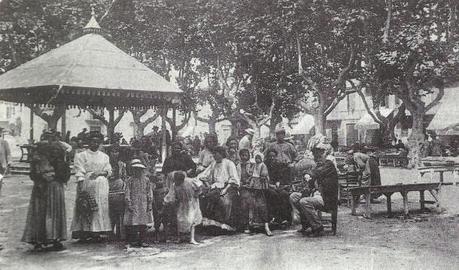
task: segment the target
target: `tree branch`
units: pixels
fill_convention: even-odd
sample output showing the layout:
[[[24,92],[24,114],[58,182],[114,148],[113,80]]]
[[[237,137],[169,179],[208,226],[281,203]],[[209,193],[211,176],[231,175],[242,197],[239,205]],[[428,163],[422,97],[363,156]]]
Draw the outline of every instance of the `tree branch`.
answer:
[[[111,4],[110,5],[106,11],[101,17],[99,20],[99,23],[103,23],[102,22],[108,15],[112,9],[114,5],[118,0],[112,0]]]
[[[106,126],[108,126],[109,123],[104,116],[105,115],[102,115],[98,113],[94,110],[90,108],[86,110],[96,119],[100,121]]]
[[[436,97],[430,104],[426,106],[425,111],[426,112],[430,111],[429,110],[440,102],[444,95],[444,85],[442,84],[438,87],[439,91]]]
[[[387,15],[385,24],[384,29],[383,37],[382,41],[385,45],[388,42],[389,38],[389,34],[391,21],[392,15],[392,0],[386,0],[387,6]]]
[[[355,61],[355,49],[353,45],[351,45],[351,50],[349,60],[347,66],[343,69],[340,72],[337,78],[333,83],[334,88],[335,87],[343,84],[345,76],[349,73],[351,69],[354,65]],[[345,85],[344,86],[345,88]]]
[[[366,100],[365,96],[361,90],[363,89],[360,86],[359,89],[356,90],[357,94],[360,96],[363,103],[368,113],[373,119],[375,122],[381,125],[384,125],[383,121],[381,121],[377,115],[373,112],[368,104],[367,100]]]
[[[119,122],[120,122],[123,117],[125,112],[126,112],[126,109],[121,109],[123,110],[120,110],[117,117],[114,121],[114,126],[117,126]]]

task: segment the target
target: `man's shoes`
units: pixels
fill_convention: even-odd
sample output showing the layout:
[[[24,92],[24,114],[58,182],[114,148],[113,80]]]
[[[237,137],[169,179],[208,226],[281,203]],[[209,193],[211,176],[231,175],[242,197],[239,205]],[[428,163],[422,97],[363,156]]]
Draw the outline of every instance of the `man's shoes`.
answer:
[[[324,229],[323,225],[321,225],[317,227],[312,229],[312,231],[310,235],[308,236],[313,237],[318,237],[323,236],[323,233]]]
[[[60,251],[65,250],[65,248],[62,243],[58,242],[54,243],[52,247],[48,250],[53,251]]]

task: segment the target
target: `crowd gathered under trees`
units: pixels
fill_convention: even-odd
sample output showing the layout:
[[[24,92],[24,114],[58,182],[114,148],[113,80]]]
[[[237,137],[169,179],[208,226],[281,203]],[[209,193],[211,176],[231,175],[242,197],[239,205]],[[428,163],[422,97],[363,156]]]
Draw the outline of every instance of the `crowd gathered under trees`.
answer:
[[[73,239],[86,243],[114,240],[124,240],[134,247],[148,247],[151,237],[148,231],[154,231],[155,240],[166,241],[172,237],[180,242],[187,238],[191,244],[199,244],[195,237],[196,227],[220,229],[225,231],[252,233],[262,230],[268,236],[273,235],[272,229],[285,229],[297,223],[301,223],[300,233],[314,237],[323,236],[324,227],[317,211],[334,211],[338,204],[338,176],[342,169],[357,174],[363,185],[381,185],[377,159],[371,149],[366,149],[357,144],[349,151],[345,167],[340,169],[335,159],[333,147],[323,135],[319,134],[308,139],[305,153],[299,153],[284,128],[280,126],[275,129],[275,139],[262,148],[253,144],[254,129],[245,129],[242,138],[230,137],[223,143],[219,143],[216,133],[206,134],[197,157],[193,158],[180,140],[175,140],[166,145],[169,152],[159,171],[156,165],[160,156],[149,150],[160,133],[152,132],[147,140],[134,141],[126,145],[118,143],[104,144],[104,136],[97,131],[87,132],[83,130],[79,135],[84,141],[83,147],[73,157],[73,169],[76,182],[76,197],[71,228]],[[35,251],[64,249],[62,242],[67,239],[64,186],[71,177],[69,154],[73,148],[60,139],[60,135],[53,131],[45,131],[32,149],[30,178],[34,182],[23,241],[34,245]],[[371,198],[376,201],[378,195]]]
[[[154,224],[155,232],[160,232],[160,227],[172,228],[179,241],[184,234],[190,234],[190,242],[196,244],[195,227],[200,224],[246,232],[260,228],[269,236],[272,228],[287,227],[293,223],[293,208],[298,212],[303,234],[321,236],[324,229],[316,210],[329,211],[337,207],[339,169],[333,155],[333,148],[324,136],[327,117],[349,93],[357,93],[375,122],[379,124],[382,144],[395,139],[394,127],[407,110],[413,119],[408,144],[410,157],[416,162],[428,145],[431,152],[438,151],[437,142],[425,143],[424,122],[425,113],[441,101],[446,88],[457,83],[459,56],[458,2],[454,0],[399,1],[279,0],[210,0],[126,0],[64,1],[0,1],[0,16],[3,23],[0,34],[0,72],[5,72],[73,39],[88,19],[92,6],[98,15],[97,19],[111,41],[168,80],[175,81],[184,93],[178,109],[183,116],[178,124],[163,111],[147,117],[148,110],[131,110],[138,136],[129,143],[116,133],[112,122],[107,127],[110,146],[102,147],[105,138],[97,131],[83,131],[74,138],[46,131],[31,153],[31,177],[34,183],[23,241],[33,244],[38,251],[51,244],[53,250],[61,250],[67,237],[64,186],[71,177],[70,162],[73,161],[77,192],[71,231],[72,237],[83,242],[105,241],[107,235],[125,239],[133,246],[144,246],[149,225]],[[286,139],[286,131],[278,126],[283,116],[290,119],[303,111],[314,116],[315,135],[307,141],[306,154],[299,155],[296,147]],[[356,170],[363,184],[380,185],[378,163],[372,149],[356,145],[348,154],[347,170]],[[173,139],[181,128],[185,127],[192,114],[194,119],[208,124],[209,132],[193,150],[199,153],[195,161],[184,150],[183,143]],[[159,133],[144,135],[144,128],[156,119],[160,113],[171,129],[165,143]],[[387,95],[394,95],[402,101],[396,115],[386,117],[378,110]],[[65,110],[55,108],[51,115],[39,106],[30,106],[34,113],[43,118],[53,130]],[[225,120],[232,122],[233,136],[222,146],[215,133],[217,123]],[[274,141],[254,146],[252,140],[254,131],[268,125]],[[237,137],[241,119],[250,126],[241,138]],[[210,115],[204,116],[197,112],[204,106],[210,107]],[[157,173],[155,164],[161,157],[163,164],[162,171]],[[103,115],[88,109],[98,119],[108,124]],[[436,97],[427,104],[424,97],[433,93]],[[128,111],[120,109],[116,122]]]

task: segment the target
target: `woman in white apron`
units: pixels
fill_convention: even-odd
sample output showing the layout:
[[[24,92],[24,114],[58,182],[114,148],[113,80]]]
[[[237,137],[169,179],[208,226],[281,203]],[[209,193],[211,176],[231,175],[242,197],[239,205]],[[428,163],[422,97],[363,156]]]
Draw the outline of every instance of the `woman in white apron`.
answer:
[[[77,181],[77,192],[76,201],[72,226],[72,238],[84,241],[92,240],[99,241],[102,234],[109,234],[111,231],[111,224],[109,214],[109,203],[108,198],[109,190],[108,177],[112,174],[112,169],[107,155],[99,150],[103,137],[99,132],[91,132],[89,136],[89,148],[84,151],[77,154],[74,160],[75,174]]]

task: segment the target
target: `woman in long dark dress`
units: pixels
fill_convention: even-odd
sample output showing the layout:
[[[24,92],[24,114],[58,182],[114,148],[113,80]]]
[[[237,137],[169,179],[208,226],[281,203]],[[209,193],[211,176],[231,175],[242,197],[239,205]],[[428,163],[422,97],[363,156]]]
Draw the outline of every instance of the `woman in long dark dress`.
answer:
[[[31,196],[25,229],[23,234],[22,241],[33,244],[36,251],[42,251],[46,245],[53,245],[52,250],[61,250],[65,247],[59,242],[66,240],[67,235],[64,184],[69,180],[70,174],[70,169],[68,165],[65,161],[65,153],[57,144],[47,141],[43,141],[36,145],[32,153],[31,170],[30,177],[34,184]],[[52,134],[47,134],[44,139],[51,139]]]

